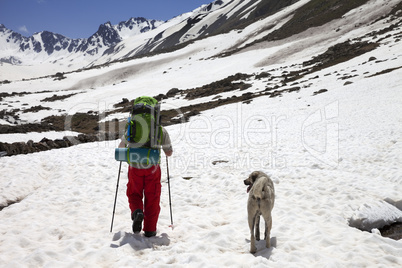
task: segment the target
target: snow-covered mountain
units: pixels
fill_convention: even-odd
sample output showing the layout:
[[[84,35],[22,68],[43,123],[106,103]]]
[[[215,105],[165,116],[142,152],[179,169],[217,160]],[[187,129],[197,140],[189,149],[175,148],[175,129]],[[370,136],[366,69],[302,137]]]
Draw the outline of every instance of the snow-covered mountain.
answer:
[[[283,8],[298,2],[300,0],[264,0],[233,1],[225,0],[218,0],[193,11],[191,15],[168,29],[159,31],[154,37],[130,54],[139,55],[151,52],[158,52],[171,49],[176,46],[197,39],[229,32],[234,29],[242,29],[247,26],[256,21],[264,18],[277,12]]]
[[[152,20],[148,20],[144,18],[132,18],[113,26],[109,21],[101,25],[93,35],[88,38],[76,39],[72,39],[65,36],[47,31],[43,31],[35,34],[29,37],[24,36],[11,30],[7,29],[5,25],[0,24],[0,63],[16,64],[17,65],[40,63],[44,61],[54,61],[63,58],[68,58],[72,55],[79,56],[95,56],[95,58],[101,56],[103,52],[109,48],[114,46],[126,38],[154,29],[163,23],[163,21]]]
[[[96,33],[87,39],[70,39],[63,36],[45,31],[34,35],[28,38],[7,29],[4,25],[0,25],[0,44],[5,44],[0,51],[0,62],[15,64],[33,64],[45,61],[51,61],[55,63],[67,65],[72,59],[71,55],[88,56],[87,60],[82,61],[81,65],[76,68],[87,66],[89,59],[99,63],[103,61],[96,61],[105,54],[111,59],[119,59],[153,53],[168,51],[179,48],[183,45],[197,39],[224,33],[234,29],[242,29],[252,23],[275,13],[285,7],[299,1],[297,0],[259,0],[239,1],[217,0],[190,12],[174,18],[145,38],[140,38],[134,43],[130,37],[152,30],[164,23],[156,20],[151,21],[141,18],[133,18],[114,26],[109,22],[101,25]],[[26,55],[30,58],[34,58],[34,62],[28,62]],[[114,56],[123,50],[124,56]],[[129,45],[135,43],[135,47]]]

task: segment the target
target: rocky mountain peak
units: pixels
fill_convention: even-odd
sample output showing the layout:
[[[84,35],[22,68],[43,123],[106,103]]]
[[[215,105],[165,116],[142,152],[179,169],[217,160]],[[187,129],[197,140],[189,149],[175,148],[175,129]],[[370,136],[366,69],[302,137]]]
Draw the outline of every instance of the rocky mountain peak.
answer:
[[[6,55],[6,57],[0,59],[0,62],[5,62],[14,64],[23,64],[23,59],[27,53],[33,52],[34,54],[45,53],[50,56],[59,51],[65,51],[67,55],[71,53],[82,53],[92,55],[98,54],[102,55],[103,51],[114,46],[120,42],[125,38],[144,32],[151,30],[162,24],[164,22],[153,20],[148,20],[144,18],[130,18],[129,20],[121,22],[115,26],[109,21],[100,25],[97,31],[87,39],[74,39],[68,38],[60,34],[44,31],[36,33],[29,37],[25,37],[18,33],[11,30],[7,29],[5,25],[0,24],[0,39],[4,39],[5,43],[14,45],[14,50],[19,52],[14,55]],[[11,56],[14,60],[12,61],[8,60]]]

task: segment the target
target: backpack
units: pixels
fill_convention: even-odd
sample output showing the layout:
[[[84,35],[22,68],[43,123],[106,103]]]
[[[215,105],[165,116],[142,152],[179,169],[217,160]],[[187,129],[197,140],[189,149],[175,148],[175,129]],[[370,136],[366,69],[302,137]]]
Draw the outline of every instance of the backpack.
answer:
[[[151,97],[143,96],[135,99],[132,110],[130,113],[130,116],[126,125],[125,138],[130,143],[130,147],[139,148],[151,148],[155,149],[161,142],[162,132],[162,128],[160,124],[160,106],[157,100]]]

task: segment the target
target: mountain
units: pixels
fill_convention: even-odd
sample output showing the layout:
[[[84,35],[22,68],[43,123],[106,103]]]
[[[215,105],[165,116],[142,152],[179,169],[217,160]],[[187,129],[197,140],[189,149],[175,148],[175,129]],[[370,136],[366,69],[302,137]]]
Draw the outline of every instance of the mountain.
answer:
[[[265,18],[276,13],[282,9],[299,1],[300,0],[251,0],[245,1],[223,0],[216,0],[178,18],[173,19],[167,23],[165,28],[161,27],[156,30],[154,35],[147,39],[144,43],[137,46],[130,51],[125,50],[125,54],[122,58],[133,56],[139,56],[151,53],[157,53],[169,51],[180,48],[184,45],[199,39],[229,32],[235,29],[240,30],[257,21]],[[125,47],[130,47],[123,43],[120,43],[106,52],[107,55],[113,55],[118,53]]]
[[[257,0],[241,1],[218,0],[175,18],[164,24],[160,31],[155,31],[145,42],[126,52],[125,57],[140,56],[151,52],[156,53],[178,48],[176,47],[194,40],[228,32],[234,29],[241,29],[252,23],[275,13],[283,8],[298,2],[298,0]],[[98,31],[87,39],[72,39],[46,31],[37,33],[30,37],[26,37],[7,29],[4,25],[0,25],[0,43],[8,43],[7,47],[12,49],[12,54],[5,54],[0,52],[0,62],[15,64],[25,64],[28,58],[35,58],[33,64],[43,61],[52,61],[56,62],[62,58],[67,58],[71,61],[71,54],[77,54],[81,56],[90,56],[89,59],[95,61],[104,54],[111,56],[121,51],[126,45],[121,42],[133,36],[155,29],[164,23],[163,22],[141,18],[133,18],[113,26],[110,22],[100,25]],[[82,61],[85,66],[90,61]]]
[[[76,54],[80,56],[101,56],[104,51],[109,48],[116,45],[124,39],[156,28],[163,23],[162,21],[150,20],[143,18],[132,18],[113,26],[109,21],[100,25],[98,31],[88,38],[78,39],[72,39],[59,34],[46,31],[40,32],[28,37],[22,35],[6,28],[3,24],[0,24],[0,42],[1,46],[0,53],[0,63],[20,64],[29,63],[29,58],[37,63],[47,60],[55,60],[61,57],[67,57],[72,54]]]
[[[4,25],[0,25],[0,63],[8,68],[0,71],[0,79],[9,79],[13,77],[25,78],[53,74],[57,72],[69,72],[142,57],[177,51],[201,40],[211,40],[215,37],[229,35],[235,32],[237,37],[225,40],[211,57],[219,57],[226,56],[260,46],[273,46],[277,44],[293,42],[295,38],[306,46],[311,46],[311,38],[306,38],[305,34],[325,25],[331,24],[335,30],[324,33],[321,37],[326,36],[317,44],[323,44],[322,50],[328,48],[328,44],[334,44],[349,33],[354,31],[362,25],[374,23],[373,18],[379,19],[379,11],[368,10],[370,13],[344,24],[343,20],[352,12],[356,12],[369,4],[370,0],[357,0],[349,1],[329,0],[325,1],[315,0],[218,0],[202,6],[190,12],[182,14],[165,22],[147,20],[143,18],[133,18],[115,25],[108,22],[100,25],[98,31],[86,39],[70,39],[61,35],[44,31],[30,37],[26,37],[7,29]],[[16,74],[20,72],[13,68],[19,65],[24,66],[24,77]],[[25,68],[27,66],[37,66],[39,63],[43,68]],[[305,57],[314,56],[313,53],[305,53]],[[296,52],[302,52],[299,46]],[[386,6],[393,4],[389,1]]]
[[[123,41],[107,50],[103,56],[93,64],[113,61],[150,54],[169,52],[179,49],[198,40],[235,31],[241,36],[243,31],[250,26],[269,17],[278,19],[261,26],[248,35],[244,35],[231,47],[224,54],[234,53],[253,45],[266,42],[282,40],[302,33],[308,30],[340,19],[347,13],[368,3],[369,0],[340,1],[336,0],[321,1],[289,0],[250,0],[246,1],[232,0],[217,0],[207,5],[203,6],[178,20],[173,20],[168,28],[169,22],[154,31],[152,35],[142,39],[143,43],[135,43],[131,45]],[[357,26],[352,23],[344,26],[341,31],[337,31],[333,36],[339,36],[342,32],[351,30]],[[370,21],[371,17],[362,17],[358,21]],[[284,11],[285,7],[289,7],[289,12]]]
[[[247,26],[256,21],[264,18],[277,12],[283,8],[298,2],[300,0],[271,0],[227,1],[217,0],[202,8],[195,12],[190,17],[175,26],[180,29],[172,33],[168,30],[163,31],[158,34],[149,42],[137,51],[137,54],[144,54],[153,51],[162,51],[183,43],[193,40],[219,34],[226,33],[234,29],[242,29]]]

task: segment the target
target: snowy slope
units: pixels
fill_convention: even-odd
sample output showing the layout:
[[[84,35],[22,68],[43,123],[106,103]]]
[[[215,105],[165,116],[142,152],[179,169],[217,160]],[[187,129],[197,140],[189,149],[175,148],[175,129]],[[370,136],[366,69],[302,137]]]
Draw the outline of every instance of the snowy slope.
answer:
[[[279,76],[285,71],[293,71],[299,68],[301,63],[325,51],[331,46],[348,40],[362,38],[368,33],[385,28],[387,24],[383,19],[371,24],[371,21],[389,12],[397,1],[391,1],[386,5],[376,1],[348,13],[341,19],[335,20],[324,26],[313,28],[296,36],[281,41],[258,44],[230,57],[215,57],[235,46],[241,46],[258,38],[254,34],[267,25],[274,24],[279,20],[281,25],[288,20],[290,14],[298,7],[304,4],[308,0],[303,0],[276,14],[247,27],[240,33],[235,31],[201,40],[176,51],[114,64],[105,68],[101,68],[75,73],[67,74],[65,79],[55,83],[53,78],[42,79],[38,81],[17,81],[10,84],[3,84],[0,88],[0,92],[43,92],[39,94],[18,96],[18,102],[14,102],[12,98],[4,98],[4,102],[0,104],[0,109],[21,109],[22,111],[18,113],[22,122],[38,121],[50,115],[59,113],[60,108],[64,113],[73,114],[78,111],[85,112],[92,110],[104,111],[109,110],[123,98],[133,99],[139,94],[147,94],[153,96],[167,92],[172,88],[186,89],[204,85],[225,78],[238,72],[243,73],[258,73],[262,71],[271,71],[275,76]],[[38,113],[23,113],[26,102],[33,106],[42,105],[52,109]],[[75,93],[79,93],[62,101],[44,104],[40,101],[53,95],[66,95]],[[398,61],[391,61],[380,63],[389,68],[398,67]],[[248,90],[252,92],[266,88],[256,81],[254,86]],[[170,104],[179,107],[189,101],[179,99]],[[11,76],[19,76],[24,75],[12,68],[7,68]],[[116,58],[129,52],[130,48],[123,47]],[[177,17],[177,21],[167,22],[165,26],[170,27],[183,19]],[[150,31],[141,35],[145,39],[156,34]],[[352,21],[360,21],[362,27],[355,27]],[[394,47],[395,52],[390,58],[399,56],[398,49]],[[165,23],[153,31],[164,30]],[[385,46],[390,40],[381,38],[382,42]],[[340,80],[334,85],[341,85],[346,81]],[[369,41],[376,41],[376,37],[370,37]],[[133,46],[141,44],[143,40],[138,43],[132,42]],[[361,62],[368,61],[365,57]],[[207,101],[204,99],[193,102]],[[374,70],[369,74],[375,74]]]
[[[163,175],[162,209],[157,237],[149,239],[131,233],[129,210],[125,195],[126,163],[121,174],[114,232],[109,234],[109,227],[118,168],[118,163],[113,160],[113,152],[117,142],[102,142],[46,152],[1,159],[3,198],[19,197],[22,201],[1,211],[0,258],[5,267],[44,266],[95,266],[124,267],[135,266],[216,267],[228,266],[237,267],[262,266],[283,267],[321,267],[327,265],[345,267],[399,267],[402,263],[401,252],[402,244],[374,233],[366,233],[348,226],[348,221],[358,210],[360,206],[384,199],[400,200],[402,146],[397,142],[401,140],[400,93],[396,90],[401,82],[401,71],[333,90],[328,93],[311,97],[313,88],[301,94],[293,94],[276,99],[261,97],[247,106],[236,104],[215,109],[193,119],[189,123],[168,128],[174,142],[175,155],[170,159],[171,184],[173,203],[174,231],[167,227],[170,223],[166,182],[166,164],[162,165]],[[257,244],[259,250],[255,256],[248,253],[249,241],[246,211],[247,193],[242,181],[252,170],[263,170],[272,175],[275,183],[277,197],[273,213],[272,248],[265,250],[263,242]],[[308,151],[309,145],[303,143],[301,126],[315,111],[323,111],[334,103],[338,113],[332,122],[339,127],[338,150],[339,157],[335,167],[327,165]],[[259,130],[254,144],[242,129]],[[309,133],[305,142],[322,138]],[[262,128],[259,119],[271,123]],[[220,160],[229,162],[215,165],[211,162]],[[30,162],[28,167],[21,169],[21,163]],[[321,86],[329,82],[323,79]],[[187,181],[181,177],[193,177]]]
[[[50,108],[39,113],[19,113],[21,123],[39,121],[46,116],[63,112],[69,113],[112,110],[115,103],[141,95],[164,94],[172,88],[187,89],[204,85],[237,73],[258,74],[263,71],[270,72],[274,80],[249,78],[250,88],[244,91],[223,93],[223,98],[250,92],[260,92],[278,84],[280,90],[288,88],[280,78],[283,74],[301,69],[303,62],[322,53],[334,44],[357,39],[379,42],[376,49],[339,64],[309,74],[297,81],[300,90],[277,97],[263,96],[253,99],[250,104],[238,103],[217,107],[192,118],[186,123],[167,127],[173,142],[174,154],[169,160],[173,209],[174,229],[169,228],[170,222],[166,167],[163,160],[161,211],[157,236],[152,238],[132,234],[129,208],[125,194],[127,179],[127,164],[122,165],[113,233],[109,233],[119,165],[113,158],[114,149],[120,141],[88,143],[64,149],[0,158],[0,206],[10,205],[0,211],[0,267],[269,267],[400,267],[402,263],[402,242],[380,236],[378,229],[387,223],[402,221],[401,203],[402,175],[402,94],[400,90],[402,83],[401,23],[399,18],[385,18],[372,23],[380,14],[387,14],[398,1],[383,1],[371,0],[370,4],[346,14],[343,18],[283,41],[256,45],[229,57],[214,57],[229,48],[248,43],[265,25],[288,20],[294,5],[271,17],[247,27],[240,34],[236,31],[198,41],[178,51],[111,65],[101,68],[66,75],[66,79],[55,81],[51,78],[15,82],[0,85],[0,93],[29,91],[36,93],[5,97],[0,102],[0,110],[24,109],[26,102],[32,107],[41,104]],[[266,250],[264,241],[258,242],[256,255],[248,253],[250,246],[246,207],[247,195],[243,181],[253,170],[262,170],[271,175],[275,183],[276,199],[273,211],[272,247]],[[210,101],[217,96],[210,96],[190,101],[181,97],[164,100],[161,106],[165,109]],[[41,102],[45,97],[76,94],[63,100],[46,103]],[[390,23],[398,25],[389,31],[374,37],[366,34],[389,27]],[[352,21],[359,21],[362,27],[355,27]],[[113,114],[108,117],[125,118],[120,114]],[[368,230],[363,232],[354,227]]]

